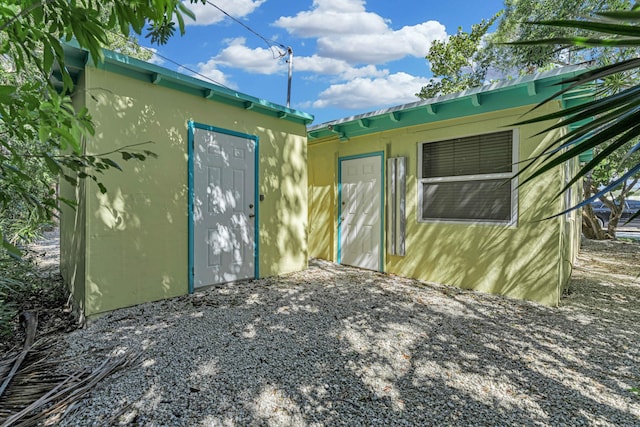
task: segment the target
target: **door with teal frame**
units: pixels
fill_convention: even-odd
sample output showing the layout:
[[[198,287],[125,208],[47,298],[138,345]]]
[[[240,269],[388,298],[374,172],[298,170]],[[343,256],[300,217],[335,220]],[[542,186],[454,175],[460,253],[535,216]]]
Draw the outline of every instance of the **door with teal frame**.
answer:
[[[258,277],[258,253],[257,246],[258,226],[257,181],[257,137],[201,124],[189,123],[189,216],[190,220],[189,237],[190,291],[199,287],[254,278]]]
[[[384,152],[376,152],[359,155],[338,158],[338,263],[378,271],[383,271],[384,211]]]

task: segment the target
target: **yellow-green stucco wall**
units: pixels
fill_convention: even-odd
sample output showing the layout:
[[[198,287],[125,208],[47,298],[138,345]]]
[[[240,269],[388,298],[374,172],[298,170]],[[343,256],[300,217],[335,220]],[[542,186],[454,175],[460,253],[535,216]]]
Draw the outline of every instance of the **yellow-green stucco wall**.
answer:
[[[86,222],[84,197],[86,190],[85,181],[79,180],[77,187],[64,180],[59,182],[59,196],[75,205],[75,208],[65,203],[60,202],[60,269],[63,279],[69,288],[70,293],[77,304],[75,308],[78,314],[82,314],[84,309],[85,287],[85,253],[86,235],[85,220]],[[74,96],[72,99],[74,108],[78,111],[85,106],[85,100],[83,96]],[[84,93],[85,83],[82,75],[74,88],[77,93]]]
[[[127,145],[154,142],[137,148],[153,151],[159,158],[126,162],[116,156],[112,156],[125,171],[110,170],[100,179],[109,191],[102,195],[94,182],[87,181],[72,230],[68,220],[63,234],[78,233],[85,237],[78,245],[84,247],[84,278],[75,284],[85,289],[74,294],[87,315],[188,293],[188,121],[192,121],[257,137],[259,149],[258,193],[265,196],[258,206],[259,212],[259,271],[261,277],[304,269],[307,264],[307,197],[306,130],[304,125],[235,107],[88,66],[83,73],[84,88],[76,90],[76,98],[81,98],[93,117],[96,134],[86,142],[86,154],[105,153]],[[75,256],[82,256],[82,250],[73,252]]]
[[[522,185],[518,191],[518,220],[515,226],[434,222],[418,222],[418,197],[417,156],[419,143],[505,130],[513,123],[523,120],[523,114],[530,110],[529,106],[369,134],[342,142],[335,138],[309,140],[309,255],[337,262],[338,244],[337,240],[338,158],[380,151],[385,152],[385,158],[407,156],[406,219],[406,257],[384,255],[384,271],[403,276],[522,299],[533,300],[549,305],[557,305],[563,288],[569,276],[579,237],[576,231],[575,216],[572,223],[563,216],[544,220],[564,209],[564,199],[557,196],[563,185],[564,170],[558,168],[529,183]],[[548,126],[548,123],[519,126],[519,159],[524,160],[540,152],[561,131],[535,136]],[[536,111],[538,115],[559,109],[560,103],[550,103]],[[520,183],[527,177],[526,173],[520,177]],[[386,247],[383,240],[381,250]]]

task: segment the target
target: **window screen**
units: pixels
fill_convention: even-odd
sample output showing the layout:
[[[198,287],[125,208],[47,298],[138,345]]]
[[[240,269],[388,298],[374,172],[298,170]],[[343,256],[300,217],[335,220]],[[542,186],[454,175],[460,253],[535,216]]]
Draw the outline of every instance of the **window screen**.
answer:
[[[512,130],[495,133],[423,144],[422,159],[423,164],[422,173],[422,178],[503,173],[510,173],[512,169]]]
[[[514,189],[511,180],[514,174],[513,153],[513,131],[504,131],[495,133],[421,144],[421,176],[419,188],[421,200],[421,220],[444,220],[478,222],[490,222],[509,223],[513,221]]]

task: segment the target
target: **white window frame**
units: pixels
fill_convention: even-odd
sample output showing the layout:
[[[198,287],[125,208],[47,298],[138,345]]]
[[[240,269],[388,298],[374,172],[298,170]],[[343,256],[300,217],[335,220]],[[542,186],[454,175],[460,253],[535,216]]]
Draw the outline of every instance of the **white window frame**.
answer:
[[[515,227],[518,221],[518,178],[516,175],[518,171],[519,157],[519,128],[513,128],[511,129],[501,129],[488,132],[460,135],[454,137],[429,141],[418,142],[417,147],[417,183],[418,203],[416,211],[418,223],[439,223],[481,225],[497,225]],[[508,173],[456,176],[432,178],[422,178],[423,161],[422,160],[423,146],[430,143],[448,141],[453,139],[477,136],[500,132],[509,130],[512,132],[512,171]],[[427,218],[422,218],[423,194],[423,184],[446,182],[475,181],[484,181],[492,179],[511,179],[511,217],[508,221],[490,220],[447,219]]]

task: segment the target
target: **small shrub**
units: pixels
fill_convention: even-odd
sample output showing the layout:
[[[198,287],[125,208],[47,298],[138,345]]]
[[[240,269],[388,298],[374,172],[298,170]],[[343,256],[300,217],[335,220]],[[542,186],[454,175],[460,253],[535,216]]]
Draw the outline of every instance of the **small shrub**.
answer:
[[[0,258],[0,338],[5,339],[14,335],[18,324],[17,319],[19,312],[34,295],[40,289],[47,286],[47,281],[40,277],[37,271],[37,267],[33,259],[33,254],[26,250],[23,257],[20,261],[6,256]]]

